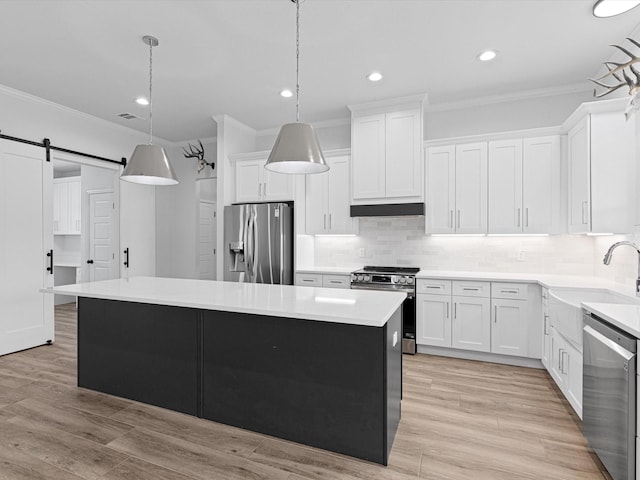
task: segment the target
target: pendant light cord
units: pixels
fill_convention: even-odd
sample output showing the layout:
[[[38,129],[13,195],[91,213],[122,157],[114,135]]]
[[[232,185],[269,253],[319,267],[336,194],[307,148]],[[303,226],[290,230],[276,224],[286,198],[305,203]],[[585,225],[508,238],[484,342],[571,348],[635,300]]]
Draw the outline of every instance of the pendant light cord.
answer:
[[[150,126],[149,141],[149,145],[153,144],[152,143],[153,133],[153,116],[152,107],[153,103],[152,98],[152,52],[153,46],[150,40],[149,45],[150,52],[149,55],[150,58],[149,63],[149,116]]]
[[[296,6],[296,122],[300,122],[299,115],[299,92],[300,88],[299,81],[299,57],[300,53],[299,42],[299,25],[300,21],[299,8],[300,0],[295,0]]]

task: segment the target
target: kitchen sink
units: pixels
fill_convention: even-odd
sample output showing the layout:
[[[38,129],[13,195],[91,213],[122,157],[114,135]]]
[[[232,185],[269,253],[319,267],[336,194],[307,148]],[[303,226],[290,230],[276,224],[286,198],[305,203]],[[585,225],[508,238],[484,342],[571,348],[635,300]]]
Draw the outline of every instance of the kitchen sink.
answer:
[[[591,303],[630,304],[640,304],[640,300],[634,297],[621,294],[605,289],[569,288],[555,288],[549,290],[549,296],[548,307],[550,325],[551,325],[577,348],[582,352],[582,336],[583,324],[581,302]]]

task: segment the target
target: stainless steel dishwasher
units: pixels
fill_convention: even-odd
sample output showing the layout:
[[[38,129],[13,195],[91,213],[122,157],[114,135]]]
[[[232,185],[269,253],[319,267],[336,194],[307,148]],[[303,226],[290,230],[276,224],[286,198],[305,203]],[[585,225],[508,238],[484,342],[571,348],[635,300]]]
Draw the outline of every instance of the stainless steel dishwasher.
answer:
[[[620,330],[586,310],[584,316],[583,345],[583,432],[591,447],[599,457],[614,480],[635,480],[636,397],[636,357],[637,343],[636,338]]]

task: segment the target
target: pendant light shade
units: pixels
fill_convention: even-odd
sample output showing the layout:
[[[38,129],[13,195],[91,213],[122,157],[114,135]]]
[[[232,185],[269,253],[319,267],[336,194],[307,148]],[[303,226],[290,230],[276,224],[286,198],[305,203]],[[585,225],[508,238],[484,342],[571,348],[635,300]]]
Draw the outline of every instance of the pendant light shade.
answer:
[[[304,123],[290,123],[282,126],[265,166],[268,170],[280,173],[301,174],[313,174],[327,171],[329,167],[326,163],[313,127]]]
[[[149,143],[136,146],[133,153],[121,175],[120,179],[130,182],[142,184],[162,186],[167,185],[176,185],[178,181],[172,168],[166,153],[163,148],[152,144],[153,133],[152,98],[152,48],[160,43],[158,39],[148,35],[143,37],[143,42],[149,46],[149,120],[150,124]]]
[[[279,173],[292,174],[311,174],[324,172],[330,169],[325,160],[313,127],[308,124],[299,122],[299,93],[300,89],[299,80],[299,6],[300,0],[291,0],[296,6],[296,123],[289,123],[282,126],[265,166],[268,170]]]
[[[178,183],[174,172],[163,148],[158,145],[137,145],[130,159],[120,178],[130,182],[151,185],[174,185]]]

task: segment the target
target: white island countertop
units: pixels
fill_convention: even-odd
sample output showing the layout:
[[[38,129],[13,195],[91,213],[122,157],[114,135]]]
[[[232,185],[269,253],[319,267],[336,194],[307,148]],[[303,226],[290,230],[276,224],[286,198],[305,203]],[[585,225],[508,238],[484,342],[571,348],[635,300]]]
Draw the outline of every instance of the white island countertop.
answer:
[[[148,277],[133,277],[87,283],[74,284],[42,289],[42,292],[94,298],[232,312],[304,319],[364,326],[382,327],[404,301],[406,293],[306,287],[286,285],[255,284],[201,280]]]

